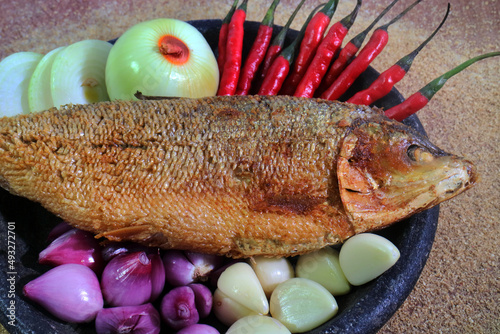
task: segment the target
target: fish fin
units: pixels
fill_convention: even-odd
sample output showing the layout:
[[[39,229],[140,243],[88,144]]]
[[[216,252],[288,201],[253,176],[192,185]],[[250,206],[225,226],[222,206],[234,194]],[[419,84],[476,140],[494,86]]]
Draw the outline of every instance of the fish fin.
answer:
[[[150,235],[153,229],[152,225],[142,225],[138,226],[130,226],[112,230],[103,232],[97,235],[96,238],[104,237],[109,240],[114,241],[130,240],[131,239],[136,240],[142,236],[142,235],[146,236]]]

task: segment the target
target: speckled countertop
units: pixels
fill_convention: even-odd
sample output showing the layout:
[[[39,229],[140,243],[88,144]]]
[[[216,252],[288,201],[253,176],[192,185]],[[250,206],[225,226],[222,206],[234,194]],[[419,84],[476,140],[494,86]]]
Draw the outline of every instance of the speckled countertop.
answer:
[[[482,180],[475,188],[442,205],[439,224],[434,245],[426,266],[413,292],[380,333],[500,333],[500,223],[500,150],[499,146],[500,110],[498,76],[500,72],[500,58],[483,60],[450,80],[425,109],[419,111],[419,116],[433,142],[443,149],[469,158],[477,163]],[[0,0],[0,59],[18,51],[31,51],[45,53],[57,47],[85,39],[109,40],[120,35],[130,26],[144,20],[160,17],[169,17],[185,20],[223,18],[232,1],[185,0],[181,1],[125,1],[13,0]],[[442,30],[417,58],[409,74],[397,87],[404,96],[408,96],[436,77],[469,58],[485,52],[499,51],[500,3],[494,0],[451,0],[452,10],[451,15]],[[447,0],[425,0],[402,20],[389,29],[391,38],[385,50],[372,65],[381,72],[413,49],[433,30],[443,16]],[[365,1],[348,38],[361,31],[390,1]],[[261,21],[270,0],[250,0],[248,20]],[[282,0],[278,8],[275,22],[283,25],[299,0]],[[292,27],[299,28],[310,10],[320,2],[308,0]],[[344,17],[354,5],[354,0],[342,0],[334,19]],[[390,17],[412,2],[401,0],[390,13]]]

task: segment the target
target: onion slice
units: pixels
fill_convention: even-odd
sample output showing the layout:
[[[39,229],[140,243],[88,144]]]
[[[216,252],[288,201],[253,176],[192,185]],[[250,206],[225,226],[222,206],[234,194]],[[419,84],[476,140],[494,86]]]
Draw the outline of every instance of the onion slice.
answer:
[[[29,113],[28,90],[30,79],[37,65],[43,57],[41,54],[32,52],[18,52],[7,57],[0,62],[0,116],[12,116],[23,113]]]
[[[46,110],[54,106],[51,91],[51,71],[53,63],[56,57],[65,47],[59,47],[46,54],[40,61],[36,67],[30,80],[28,90],[28,99],[30,112],[36,112]]]
[[[105,68],[109,52],[112,46],[110,43],[98,40],[84,40],[68,46],[57,55],[52,65],[51,74],[51,92],[54,106],[58,107],[69,103],[78,104],[92,103],[109,100],[105,83]]]

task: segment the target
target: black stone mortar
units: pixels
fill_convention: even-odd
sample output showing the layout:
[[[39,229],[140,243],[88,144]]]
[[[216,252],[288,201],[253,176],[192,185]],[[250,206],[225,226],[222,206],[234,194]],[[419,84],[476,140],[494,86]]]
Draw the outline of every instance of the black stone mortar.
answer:
[[[23,285],[47,271],[49,267],[38,264],[38,254],[49,244],[46,240],[49,231],[61,221],[36,203],[12,195],[0,188],[0,305],[1,309],[0,322],[10,333],[51,333],[72,334],[95,333],[94,324],[71,324],[60,321],[39,306],[25,298],[22,293]],[[348,295],[336,297],[340,310],[335,317],[322,325],[307,333],[312,334],[365,334],[376,333],[391,317],[402,304],[414,287],[428,258],[433,243],[438,221],[439,205],[382,230],[377,233],[391,240],[400,250],[401,256],[397,263],[380,277],[368,283],[353,289]],[[199,20],[189,22],[203,34],[214,51],[217,52],[218,34],[222,20]],[[358,91],[366,88],[377,78],[378,73],[370,66],[344,95],[343,101]],[[246,22],[243,55],[247,54],[256,35],[259,22]],[[403,101],[403,96],[394,88],[387,96],[376,102],[376,106],[387,109]],[[8,241],[13,234],[9,230],[9,226],[15,237],[15,271],[9,268],[8,256],[9,246]],[[425,134],[423,127],[418,118],[413,115],[406,119],[404,123]],[[213,325],[223,334],[227,329],[213,317],[203,322]],[[9,307],[13,301],[15,305],[15,326],[9,325]],[[287,36],[286,46],[299,33],[291,29]],[[282,27],[275,26],[275,35]],[[13,285],[7,280],[14,276]]]

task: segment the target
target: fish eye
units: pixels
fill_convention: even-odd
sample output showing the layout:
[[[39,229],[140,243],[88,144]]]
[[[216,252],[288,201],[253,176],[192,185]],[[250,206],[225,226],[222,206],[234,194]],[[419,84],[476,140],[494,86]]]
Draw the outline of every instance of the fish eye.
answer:
[[[413,144],[409,146],[407,150],[407,154],[410,159],[414,161],[423,163],[432,161],[434,158],[432,154],[425,148],[414,144]]]

